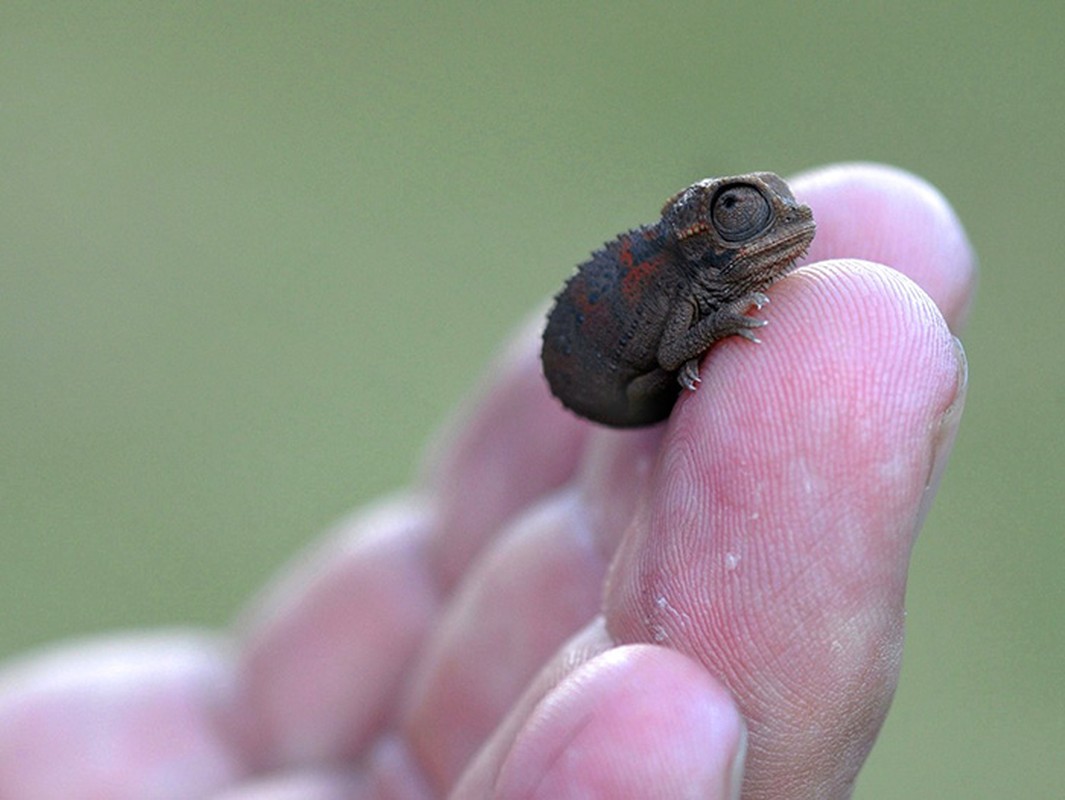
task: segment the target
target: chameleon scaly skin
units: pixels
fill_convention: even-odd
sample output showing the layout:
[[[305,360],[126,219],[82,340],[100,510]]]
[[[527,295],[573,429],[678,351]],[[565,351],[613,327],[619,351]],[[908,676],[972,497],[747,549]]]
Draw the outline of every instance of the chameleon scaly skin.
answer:
[[[761,308],[768,300],[763,290],[790,270],[811,244],[816,229],[810,209],[796,201],[786,183],[774,173],[759,172],[740,176],[701,180],[678,193],[664,205],[659,222],[621,234],[582,264],[557,296],[543,334],[542,360],[545,376],[554,395],[572,411],[595,422],[617,427],[645,426],[667,418],[682,387],[693,391],[698,383],[698,359],[715,341],[737,334],[757,342],[754,331],[766,322],[746,315],[751,307]]]

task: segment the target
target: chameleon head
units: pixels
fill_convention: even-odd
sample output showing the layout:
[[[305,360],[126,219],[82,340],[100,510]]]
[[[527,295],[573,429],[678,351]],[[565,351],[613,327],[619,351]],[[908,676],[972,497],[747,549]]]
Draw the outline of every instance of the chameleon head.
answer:
[[[787,184],[774,173],[760,172],[741,176],[709,179],[696,183],[668,200],[662,212],[663,218],[688,263],[697,271],[709,270],[716,275],[728,276],[755,289],[763,287],[784,274],[798,258],[805,253],[814,236],[815,226],[810,208],[797,202]]]

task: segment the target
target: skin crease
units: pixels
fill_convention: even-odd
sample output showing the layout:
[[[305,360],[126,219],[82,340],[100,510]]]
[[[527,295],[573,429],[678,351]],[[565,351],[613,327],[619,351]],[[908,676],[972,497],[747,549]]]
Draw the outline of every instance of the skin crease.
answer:
[[[539,315],[504,349],[473,396],[441,432],[411,489],[352,515],[254,597],[226,632],[169,631],[72,643],[10,663],[0,675],[0,796],[7,798],[372,798],[613,796],[700,797],[788,798],[846,798],[886,714],[899,671],[906,572],[913,542],[949,452],[964,397],[964,361],[953,337],[970,303],[975,267],[964,233],[946,201],[926,183],[896,169],[840,164],[791,179],[797,199],[813,208],[819,231],[804,265],[772,287],[759,346],[735,337],[717,344],[702,362],[699,390],[682,396],[666,424],[624,433],[589,425],[558,406],[539,374]]]

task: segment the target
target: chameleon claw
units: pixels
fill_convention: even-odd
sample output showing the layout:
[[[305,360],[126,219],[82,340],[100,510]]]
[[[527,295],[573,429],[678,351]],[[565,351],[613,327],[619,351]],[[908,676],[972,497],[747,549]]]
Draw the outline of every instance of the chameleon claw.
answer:
[[[751,342],[757,344],[761,344],[761,340],[757,336],[754,331],[749,328],[742,328],[736,332],[737,334]],[[756,327],[761,327],[765,325],[766,321],[762,320],[758,320],[761,324]]]
[[[750,300],[752,305],[759,310],[770,303],[770,299],[769,296],[761,292],[753,292],[750,296]]]
[[[698,373],[698,359],[690,359],[683,365],[678,373],[677,379],[682,387],[691,391],[696,391],[697,384],[701,382],[701,378]]]

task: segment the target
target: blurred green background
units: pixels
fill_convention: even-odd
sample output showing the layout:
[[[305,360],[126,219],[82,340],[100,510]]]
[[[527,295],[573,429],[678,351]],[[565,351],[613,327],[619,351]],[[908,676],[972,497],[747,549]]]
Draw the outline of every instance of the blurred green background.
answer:
[[[0,16],[0,657],[61,637],[143,625],[224,624],[247,595],[336,516],[407,479],[425,438],[474,381],[497,343],[595,246],[619,229],[652,219],[663,199],[695,178],[765,167],[784,174],[837,160],[883,160],[923,174],[952,200],[981,258],[981,287],[966,338],[972,389],[953,461],[913,560],[906,658],[896,704],[857,791],[858,798],[1059,797],[1065,780],[1064,493],[1065,380],[1057,258],[1064,223],[1065,12],[1004,4],[608,4],[276,4],[4,3]]]

